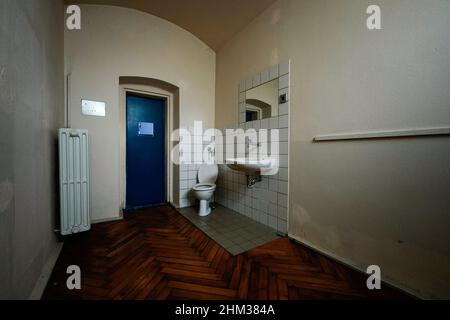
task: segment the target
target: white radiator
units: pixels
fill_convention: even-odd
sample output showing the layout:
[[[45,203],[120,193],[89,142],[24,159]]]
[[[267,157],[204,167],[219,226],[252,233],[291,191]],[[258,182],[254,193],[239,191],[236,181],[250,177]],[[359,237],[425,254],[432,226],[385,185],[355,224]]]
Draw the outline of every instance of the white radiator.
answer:
[[[61,219],[60,228],[62,236],[86,231],[90,230],[90,176],[88,131],[80,129],[59,129],[59,158],[60,164],[59,168],[60,172],[60,205]]]

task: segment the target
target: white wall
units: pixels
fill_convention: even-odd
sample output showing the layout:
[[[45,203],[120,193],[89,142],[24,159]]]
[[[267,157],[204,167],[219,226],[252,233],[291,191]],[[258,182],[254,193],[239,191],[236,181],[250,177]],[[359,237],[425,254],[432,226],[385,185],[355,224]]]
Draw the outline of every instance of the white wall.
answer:
[[[16,0],[0,0],[0,7],[0,299],[24,299],[28,298],[52,250],[56,247],[55,228],[55,218],[59,211],[57,207],[57,129],[63,125],[64,83],[63,6],[61,1],[55,0],[34,1]]]
[[[215,82],[215,53],[205,44],[188,32],[171,23],[151,15],[130,9],[108,6],[82,5],[82,31],[66,31],[65,38],[66,62],[66,72],[71,73],[70,88],[70,126],[89,129],[91,136],[92,168],[92,216],[94,220],[118,217],[120,212],[119,163],[120,150],[118,141],[121,133],[119,126],[119,76],[133,76],[159,79],[179,87],[180,95],[180,126],[185,127],[192,125],[194,120],[203,120],[206,126],[212,126],[214,122]],[[81,115],[80,101],[85,98],[107,102],[106,118],[85,117]]]
[[[250,77],[271,65],[291,59],[291,90],[290,195],[289,230],[292,235],[361,269],[373,264],[381,265],[383,278],[424,297],[450,297],[450,201],[450,144],[449,137],[436,137],[312,144],[312,137],[320,134],[450,126],[450,0],[403,0],[377,1],[382,10],[382,31],[369,31],[366,27],[366,8],[374,1],[362,0],[280,0],[262,14],[217,53],[216,126],[223,127],[237,123],[237,88],[239,81]]]

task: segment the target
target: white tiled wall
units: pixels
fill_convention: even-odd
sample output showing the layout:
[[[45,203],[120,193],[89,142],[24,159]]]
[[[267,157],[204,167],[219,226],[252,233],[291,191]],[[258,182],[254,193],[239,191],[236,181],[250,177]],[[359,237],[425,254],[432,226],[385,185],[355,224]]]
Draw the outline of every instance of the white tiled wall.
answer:
[[[278,174],[273,176],[265,176],[251,189],[247,188],[247,180],[244,173],[231,170],[225,165],[219,165],[219,176],[215,198],[218,203],[277,230],[283,233],[287,233],[288,208],[288,195],[289,133],[289,63],[284,63],[266,70],[253,78],[241,82],[239,86],[239,123],[238,128],[248,129],[252,128],[257,130],[264,129],[279,129],[279,154],[280,166]],[[269,81],[279,78],[279,95],[287,94],[288,102],[279,105],[279,116],[271,118],[245,123],[245,91]]]
[[[195,204],[195,198],[192,194],[191,190],[193,186],[197,183],[197,174],[199,166],[198,164],[180,164],[180,191],[179,198],[180,196],[179,205],[181,208],[190,206]]]
[[[188,141],[180,141],[180,153],[184,153],[190,151],[191,155],[191,163],[188,164],[184,163],[180,163],[179,168],[179,199],[178,204],[180,208],[183,208],[191,206],[196,205],[197,201],[195,197],[192,192],[192,188],[198,183],[198,170],[200,166],[201,162],[195,162],[196,149],[195,148],[196,145],[194,139],[193,135],[189,149],[188,146]],[[206,141],[202,141],[200,144],[203,151],[211,142]],[[191,128],[189,130],[191,133],[195,131]],[[208,130],[204,127],[204,131]]]
[[[248,217],[271,227],[283,233],[287,233],[288,207],[288,200],[289,130],[289,62],[268,69],[249,79],[242,81],[239,86],[239,125],[232,129],[254,129],[258,131],[262,129],[279,129],[279,159],[280,167],[277,175],[262,177],[262,181],[257,183],[253,188],[247,188],[247,179],[244,173],[232,170],[223,164],[219,164],[219,174],[215,196],[215,201],[220,204]],[[279,94],[288,94],[288,102],[279,105],[279,115],[271,118],[245,123],[245,109],[246,91],[254,87],[279,77]],[[179,204],[180,208],[196,205],[197,201],[191,192],[192,188],[197,182],[197,175],[200,164],[181,164],[179,166]],[[225,135],[225,130],[223,128],[224,144],[215,146],[218,152],[225,151],[226,144]],[[192,140],[191,149],[191,156],[193,161],[195,155],[194,150],[195,145]],[[180,141],[180,149],[185,151],[186,141]],[[205,147],[210,142],[203,142],[201,146]],[[245,156],[245,154],[236,154],[240,156]]]

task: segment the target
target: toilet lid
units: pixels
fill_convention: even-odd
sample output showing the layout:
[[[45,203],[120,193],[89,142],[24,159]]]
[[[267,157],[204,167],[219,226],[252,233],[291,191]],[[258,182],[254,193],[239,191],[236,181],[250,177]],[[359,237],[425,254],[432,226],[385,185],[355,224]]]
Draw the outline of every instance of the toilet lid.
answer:
[[[216,165],[212,165],[202,164],[199,169],[198,174],[198,179],[200,183],[204,183],[215,184],[216,181],[218,176],[218,166]]]

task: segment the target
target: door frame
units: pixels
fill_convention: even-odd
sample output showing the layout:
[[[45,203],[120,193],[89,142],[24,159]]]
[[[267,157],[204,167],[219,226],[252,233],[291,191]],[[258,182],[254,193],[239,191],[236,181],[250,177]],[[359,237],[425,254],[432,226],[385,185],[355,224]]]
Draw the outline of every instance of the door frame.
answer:
[[[121,150],[121,155],[123,160],[121,165],[122,173],[121,177],[122,181],[121,186],[122,190],[121,195],[121,204],[122,210],[126,209],[127,165],[127,154],[126,156],[127,148],[127,94],[129,93],[151,99],[161,99],[165,101],[165,129],[166,133],[165,138],[165,147],[166,187],[166,201],[169,203],[173,203],[172,186],[173,169],[170,163],[170,134],[172,130],[173,104],[173,98],[170,93],[156,92],[152,90],[154,88],[133,88],[135,85],[125,85],[121,87],[120,93],[121,97],[120,101],[122,105],[121,110],[122,118],[121,123],[122,127],[121,134],[121,139],[122,143]]]

